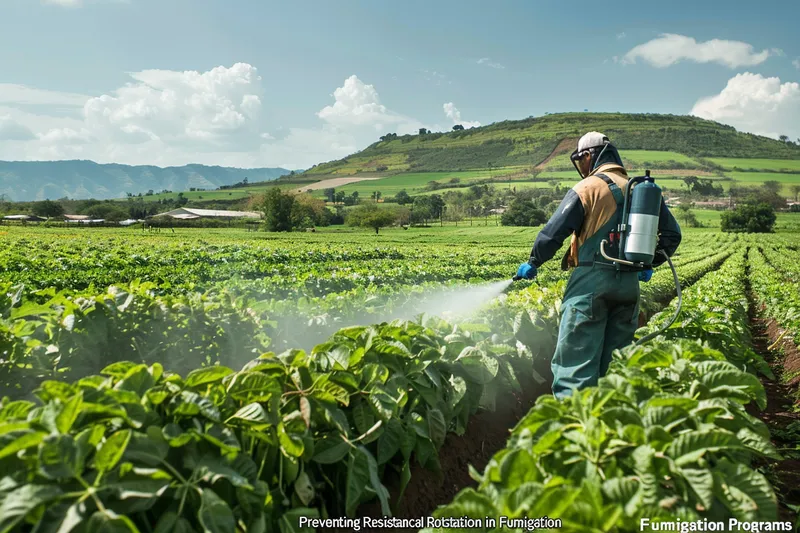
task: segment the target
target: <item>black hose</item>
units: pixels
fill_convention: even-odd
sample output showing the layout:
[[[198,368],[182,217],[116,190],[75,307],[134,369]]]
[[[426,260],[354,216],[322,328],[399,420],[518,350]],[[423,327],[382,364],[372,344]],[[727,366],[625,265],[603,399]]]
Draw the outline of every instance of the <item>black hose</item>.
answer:
[[[636,346],[648,341],[663,333],[675,322],[681,310],[682,302],[682,296],[680,282],[675,268],[669,256],[663,250],[659,250],[666,259],[672,271],[676,288],[678,301],[675,312],[669,322],[658,330],[647,335],[637,340],[634,344]]]

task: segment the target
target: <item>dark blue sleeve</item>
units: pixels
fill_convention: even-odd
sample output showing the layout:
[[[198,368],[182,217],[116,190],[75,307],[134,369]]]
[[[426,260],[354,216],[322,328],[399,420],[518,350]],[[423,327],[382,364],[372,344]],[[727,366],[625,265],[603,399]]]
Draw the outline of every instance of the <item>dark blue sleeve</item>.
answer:
[[[584,219],[584,208],[578,194],[573,190],[569,190],[559,206],[545,226],[536,237],[530,256],[529,263],[538,268],[542,264],[552,258],[561,247],[565,239],[573,233],[579,231]]]
[[[682,233],[677,221],[672,214],[662,198],[658,228],[659,234],[657,250],[664,250],[670,258],[677,250],[682,238]],[[664,263],[666,260],[662,254],[656,253],[653,262],[653,266],[657,266]]]

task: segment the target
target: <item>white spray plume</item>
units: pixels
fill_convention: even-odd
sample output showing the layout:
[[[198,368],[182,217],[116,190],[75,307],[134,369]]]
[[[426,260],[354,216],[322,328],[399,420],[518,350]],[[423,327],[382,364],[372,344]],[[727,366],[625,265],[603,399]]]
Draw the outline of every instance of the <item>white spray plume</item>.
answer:
[[[324,342],[337,330],[343,327],[370,324],[399,319],[412,320],[422,314],[427,317],[438,316],[453,323],[467,319],[484,306],[501,295],[512,282],[508,280],[474,284],[464,284],[452,285],[428,292],[422,295],[409,293],[406,302],[396,301],[387,308],[369,310],[364,308],[362,313],[356,313],[345,318],[325,325],[310,325],[307,318],[295,320],[282,321],[282,330],[273,335],[273,347],[279,351],[288,348],[300,347],[309,350],[317,344]]]
[[[477,284],[460,285],[444,289],[427,297],[423,305],[418,309],[416,314],[423,313],[428,316],[439,316],[450,319],[468,318],[482,307],[502,294],[511,283],[510,279],[501,281]]]

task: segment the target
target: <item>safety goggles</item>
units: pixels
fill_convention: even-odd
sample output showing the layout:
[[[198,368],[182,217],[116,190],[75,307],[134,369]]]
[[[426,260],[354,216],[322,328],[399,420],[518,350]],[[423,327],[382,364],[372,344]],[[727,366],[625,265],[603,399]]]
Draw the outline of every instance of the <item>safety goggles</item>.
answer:
[[[582,179],[586,177],[581,171],[578,165],[578,161],[586,155],[591,153],[591,149],[581,150],[575,149],[570,156],[570,160],[578,173]]]
[[[587,154],[594,154],[599,147],[592,147],[582,150],[575,149],[570,156],[570,160],[576,170],[582,178],[586,177],[581,171],[578,165],[578,161]],[[598,161],[600,160],[600,156],[605,152],[610,143],[606,142],[603,145],[602,149],[595,160]]]

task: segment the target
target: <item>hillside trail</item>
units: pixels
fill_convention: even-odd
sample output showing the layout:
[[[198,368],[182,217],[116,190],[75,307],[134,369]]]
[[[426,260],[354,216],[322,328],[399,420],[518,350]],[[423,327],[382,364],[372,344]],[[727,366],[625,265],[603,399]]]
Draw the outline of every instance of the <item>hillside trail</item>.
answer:
[[[800,506],[800,410],[800,401],[797,396],[800,391],[800,352],[792,341],[781,337],[782,330],[774,319],[763,316],[763,309],[758,306],[749,286],[749,263],[746,275],[749,304],[750,327],[753,350],[764,358],[772,369],[775,379],[759,376],[767,394],[767,407],[762,412],[751,404],[748,409],[749,413],[760,419],[769,427],[773,443],[785,459],[776,462],[762,461],[762,469],[779,496],[779,519],[796,523],[799,514],[790,508]],[[793,379],[784,381],[781,376],[794,376]]]
[[[577,146],[578,138],[576,137],[569,137],[561,140],[549,155],[542,161],[533,168],[536,170],[543,170],[547,164],[554,158],[559,155],[572,152],[574,146]]]

